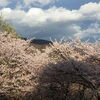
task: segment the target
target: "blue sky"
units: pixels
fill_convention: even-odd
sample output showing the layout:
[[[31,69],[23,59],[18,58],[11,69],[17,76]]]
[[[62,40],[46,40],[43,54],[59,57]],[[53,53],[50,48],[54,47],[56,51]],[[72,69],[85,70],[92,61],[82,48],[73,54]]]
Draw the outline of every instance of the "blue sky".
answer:
[[[20,34],[25,37],[31,38],[33,37],[45,39],[49,39],[50,37],[53,39],[61,39],[63,36],[65,39],[70,38],[80,38],[84,40],[92,40],[90,41],[99,40],[100,38],[100,0],[0,0],[0,12],[9,23],[13,24],[16,29],[16,31]]]

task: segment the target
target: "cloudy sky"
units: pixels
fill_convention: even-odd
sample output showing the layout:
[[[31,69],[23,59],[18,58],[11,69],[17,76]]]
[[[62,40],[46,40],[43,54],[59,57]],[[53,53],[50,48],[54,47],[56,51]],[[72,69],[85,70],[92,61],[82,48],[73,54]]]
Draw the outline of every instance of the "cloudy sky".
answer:
[[[53,39],[61,39],[62,37],[67,38],[80,38],[84,40],[90,40],[92,41],[100,39],[100,0],[0,0],[0,13],[3,15],[5,19],[15,26],[17,33],[21,34],[25,37],[31,38],[33,37],[45,39],[49,39],[50,37]]]

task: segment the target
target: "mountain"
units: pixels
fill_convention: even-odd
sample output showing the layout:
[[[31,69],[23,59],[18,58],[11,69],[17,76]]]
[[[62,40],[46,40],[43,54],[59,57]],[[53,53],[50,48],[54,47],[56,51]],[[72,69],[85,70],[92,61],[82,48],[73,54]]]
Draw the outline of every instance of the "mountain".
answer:
[[[45,45],[54,44],[50,41],[41,39],[34,39],[30,41],[30,43],[38,45]]]

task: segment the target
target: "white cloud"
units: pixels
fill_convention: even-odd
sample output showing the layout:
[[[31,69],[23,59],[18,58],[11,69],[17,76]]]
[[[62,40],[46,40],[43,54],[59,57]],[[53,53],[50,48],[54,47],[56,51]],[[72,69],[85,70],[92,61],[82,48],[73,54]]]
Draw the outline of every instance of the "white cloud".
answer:
[[[1,10],[0,11],[1,12],[2,12],[6,19],[12,22],[20,32],[30,34],[32,36],[36,35],[37,37],[38,33],[41,37],[42,33],[44,37],[48,37],[53,35],[55,37],[59,37],[59,38],[64,35],[68,37],[69,36],[78,36],[82,38],[92,36],[96,36],[100,37],[100,27],[99,22],[100,24],[100,3],[89,3],[80,7],[80,9],[76,10],[70,10],[60,7],[61,8],[54,7],[50,8],[46,10],[45,10],[41,8],[31,8],[26,12],[20,9],[19,10],[17,9],[13,10],[9,8],[5,8]],[[86,24],[84,23],[87,22],[90,21],[90,23]],[[84,26],[85,24],[85,28],[83,28]]]
[[[28,12],[22,11],[24,10],[20,10],[16,9],[18,10],[13,10],[9,8],[5,8],[1,10],[2,14],[4,15],[5,19],[10,20],[15,20],[16,22],[16,19],[20,19],[19,22],[23,24],[25,24],[31,26],[37,26],[39,25],[52,23],[57,22],[65,22],[76,21],[80,20],[82,16],[80,15],[82,14],[75,12],[77,11],[73,11],[67,10],[63,8],[58,8],[54,7],[47,10],[44,10],[40,8],[31,8]]]
[[[75,37],[83,38],[88,37],[93,37],[98,38],[99,35],[99,39],[100,38],[99,34],[100,36],[100,24],[98,23],[93,23],[86,29],[82,30],[80,26],[73,26],[76,27],[77,33],[76,31]]]
[[[100,2],[98,3],[94,3],[90,2],[90,3],[84,5],[80,7],[79,11],[78,12],[82,14],[84,19],[87,20],[85,19],[89,20],[87,19],[92,20],[100,20]]]
[[[79,11],[84,14],[92,13],[96,12],[94,13],[99,12],[100,12],[99,8],[100,10],[100,3],[95,3],[89,2],[91,3],[86,4],[82,6],[81,6]]]
[[[0,0],[0,7],[4,7],[8,5],[10,2],[7,1],[9,0]]]
[[[81,18],[81,14],[75,13],[77,12],[67,10],[63,8],[58,8],[54,7],[47,10],[45,10],[38,8],[32,8],[28,11],[24,17],[21,22],[25,24],[28,24],[29,26],[40,25],[52,23],[59,22],[66,22],[79,20]]]
[[[22,20],[26,13],[24,11],[20,10],[13,10],[9,8],[5,8],[0,11],[4,17],[4,19],[8,20],[9,21],[13,21],[13,23],[17,24],[18,23]]]
[[[57,0],[23,0],[24,6],[27,7],[28,7],[32,4],[39,6],[43,6],[47,5],[56,1]]]
[[[60,0],[0,0],[0,7],[5,7],[9,5],[9,4],[13,4],[14,7],[18,9],[29,8],[33,7],[31,6],[33,5],[37,7],[42,7],[49,4],[53,4],[55,2]]]

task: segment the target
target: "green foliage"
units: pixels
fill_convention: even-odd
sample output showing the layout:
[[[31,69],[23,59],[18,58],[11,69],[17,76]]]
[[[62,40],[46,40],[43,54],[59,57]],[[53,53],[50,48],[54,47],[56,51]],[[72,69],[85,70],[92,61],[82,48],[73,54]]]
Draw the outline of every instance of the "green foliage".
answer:
[[[2,15],[0,15],[0,30],[3,32],[7,32],[7,36],[8,34],[13,38],[21,38],[21,36],[17,34],[15,28],[10,24],[6,21],[4,19]]]
[[[22,36],[18,35],[17,33],[13,32],[14,33],[10,33],[10,37],[13,38],[17,38],[15,39],[19,38],[22,39]]]
[[[5,22],[2,26],[2,31],[5,32],[5,31],[9,33],[15,33],[15,29],[7,23]]]
[[[8,23],[6,23],[8,22],[4,20],[2,15],[1,17],[0,15],[0,27],[2,32],[12,33],[16,33],[16,32],[13,26]]]

